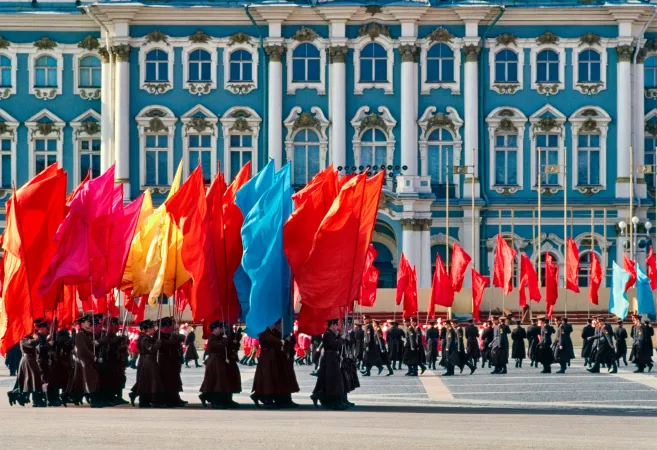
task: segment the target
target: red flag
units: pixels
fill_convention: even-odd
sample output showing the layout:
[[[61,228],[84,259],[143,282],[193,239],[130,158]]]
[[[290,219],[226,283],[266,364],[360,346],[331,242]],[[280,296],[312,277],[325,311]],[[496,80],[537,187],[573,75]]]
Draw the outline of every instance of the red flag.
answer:
[[[652,247],[650,247],[648,255],[646,259],[648,275],[650,282],[651,289],[653,290],[657,289],[657,258],[656,258]]]
[[[360,295],[358,304],[362,306],[371,307],[375,304],[376,298],[379,275],[379,269],[374,264],[375,260],[378,255],[378,253],[374,245],[370,244],[368,251],[362,282]]]
[[[476,322],[480,321],[479,313],[484,291],[490,284],[490,278],[486,276],[481,275],[473,268],[471,269],[472,283],[473,307],[473,318]]]
[[[508,295],[513,289],[512,281],[514,260],[516,256],[517,252],[509,246],[499,233],[497,236],[497,242],[494,263],[493,286],[503,288],[505,295]]]
[[[434,276],[432,282],[432,287],[428,313],[433,317],[435,313],[435,305],[450,307],[453,305],[454,295],[452,284],[439,253],[436,253],[436,258]]]
[[[452,286],[454,292],[459,292],[461,291],[464,279],[468,266],[471,261],[471,257],[456,243],[454,243],[452,253],[452,264],[450,268],[450,275]]]
[[[399,260],[397,276],[396,293],[396,297],[395,299],[396,305],[400,305],[405,291],[407,286],[409,282],[410,274],[410,265],[407,260],[405,254],[402,252]]]
[[[525,309],[527,305],[525,287],[529,287],[529,293],[530,299],[536,302],[540,302],[541,298],[541,294],[538,285],[538,278],[534,267],[527,255],[523,253],[521,256],[520,282],[519,287],[520,306]]]
[[[623,265],[625,270],[630,273],[630,278],[627,283],[625,287],[625,292],[631,288],[635,283],[637,278],[636,271],[636,261],[629,259],[626,254],[623,254]]]
[[[577,245],[573,239],[569,237],[567,240],[566,277],[566,288],[572,292],[579,293],[578,281],[579,277],[579,253]]]
[[[597,306],[599,301],[598,296],[598,292],[600,287],[602,283],[602,270],[598,256],[595,252],[590,252],[590,281],[589,298],[589,302]]]
[[[205,187],[202,169],[199,165],[192,173],[188,179],[173,196],[166,201],[166,208],[180,229],[183,235],[182,258],[185,268],[191,275],[193,282],[190,297],[190,304],[194,321],[201,322],[219,309],[219,284],[216,271],[213,245],[205,196]]]
[[[550,319],[552,316],[554,306],[558,298],[558,286],[559,268],[557,263],[553,259],[552,254],[546,253],[545,261],[546,269],[546,295],[547,315]]]
[[[57,320],[57,324],[60,329],[69,328],[74,324],[78,316],[77,295],[77,290],[75,286],[68,286],[64,285],[62,289],[61,298],[57,303],[57,308],[55,314]]]
[[[417,287],[417,279],[416,268],[414,267],[409,270],[409,281],[404,292],[404,296],[403,317],[410,317],[415,316],[418,312]]]

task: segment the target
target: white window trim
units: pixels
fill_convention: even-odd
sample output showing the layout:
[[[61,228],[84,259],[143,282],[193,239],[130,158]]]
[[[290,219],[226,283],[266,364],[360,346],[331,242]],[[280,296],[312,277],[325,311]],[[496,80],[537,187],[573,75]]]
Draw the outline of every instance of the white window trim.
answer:
[[[80,60],[85,57],[90,56],[96,57],[101,61],[101,65],[97,69],[102,71],[102,59],[97,51],[91,51],[83,49],[78,49],[80,50],[73,55],[73,91],[74,95],[77,95],[86,100],[96,100],[100,99],[102,86],[100,87],[79,87],[79,76]]]
[[[209,93],[217,88],[217,67],[218,63],[217,46],[212,39],[207,43],[195,43],[188,41],[182,48],[183,87],[192,94],[200,96]],[[196,50],[204,50],[211,54],[210,66],[211,64],[211,78],[210,82],[189,82],[189,55]]]
[[[489,189],[501,194],[514,194],[519,191],[524,189],[524,137],[526,125],[528,119],[519,109],[511,107],[498,107],[492,111],[486,119],[488,125],[489,141],[489,152],[493,155],[492,160],[489,165]],[[494,160],[495,144],[495,139],[498,134],[497,129],[505,118],[510,120],[517,129],[517,171],[516,178],[518,183],[517,186],[495,185],[495,164]],[[499,114],[504,110],[508,110],[512,112],[512,116],[503,115]],[[508,134],[511,135],[511,132],[499,132],[500,135]]]
[[[25,123],[25,125],[28,129],[28,158],[29,170],[28,172],[29,178],[33,178],[37,174],[34,167],[35,161],[34,155],[35,153],[35,137],[48,137],[52,134],[55,134],[57,138],[57,161],[61,166],[63,163],[63,139],[64,141],[63,129],[65,125],[64,121],[54,114],[46,109],[43,109],[36,114],[28,119]],[[54,124],[54,130],[49,135],[42,135],[38,130],[38,121],[45,117],[46,117]]]
[[[432,132],[437,129],[444,129],[448,131],[452,137],[453,148],[451,166],[455,165],[461,161],[462,147],[462,138],[460,134],[460,130],[464,123],[455,108],[451,107],[446,108],[447,116],[452,122],[453,128],[438,126],[429,126],[432,118],[436,116],[437,107],[433,106],[428,106],[418,121],[418,125],[422,131],[418,142],[421,162],[421,177],[429,177],[428,170],[428,155],[429,137]],[[448,183],[456,185],[455,193],[460,197],[460,176],[454,173]]]
[[[315,89],[318,95],[326,95],[326,50],[328,42],[322,38],[318,38],[312,41],[298,41],[291,39],[286,41],[287,47],[286,53],[287,75],[287,95],[294,95],[298,89]],[[293,52],[300,44],[312,44],[319,50],[320,58],[320,82],[293,82]]]
[[[532,190],[537,191],[537,185],[536,181],[533,177],[537,169],[537,154],[536,135],[544,133],[558,133],[558,155],[557,164],[563,165],[565,161],[564,157],[565,147],[565,127],[566,117],[561,112],[551,105],[547,104],[531,115],[529,119],[530,123],[531,161],[531,180],[530,184]],[[538,124],[542,117],[547,111],[554,115],[557,123],[558,127],[548,132],[544,132],[538,128]],[[563,168],[561,168],[558,174],[558,186],[542,186],[542,189],[546,191],[550,194],[554,194],[559,191],[564,189],[565,185],[564,180]]]
[[[255,39],[251,38],[248,43],[235,43],[229,46],[227,44],[223,49],[224,81],[224,89],[234,94],[247,94],[258,88],[258,76],[259,58],[258,45],[254,43]],[[238,50],[244,50],[249,52],[252,56],[252,82],[230,82],[230,54]]]
[[[203,135],[211,135],[211,177],[214,178],[217,174],[217,138],[218,140],[217,127],[218,117],[207,108],[199,104],[194,107],[181,116],[181,121],[183,125],[182,132],[183,161],[183,173],[185,178],[188,177],[191,171],[192,164],[196,164],[196,162],[190,161],[189,152],[189,140],[188,138],[190,134]],[[193,117],[200,112],[204,115],[204,119],[209,126],[200,132],[192,128]]]
[[[608,113],[599,107],[590,105],[579,108],[576,112],[572,114],[568,120],[571,124],[572,144],[572,160],[571,162],[573,169],[571,176],[571,186],[573,190],[577,190],[583,194],[594,194],[606,189],[606,169],[607,141],[608,129],[611,118]],[[592,187],[587,185],[581,186],[577,186],[577,174],[578,138],[581,127],[587,119],[592,119],[596,121],[596,125],[600,131],[600,172],[599,176],[600,182],[599,186]],[[594,110],[598,116],[583,116],[585,110]]]
[[[454,38],[448,42],[435,42],[428,38],[419,40],[420,48],[421,92],[422,95],[429,95],[432,89],[447,89],[451,91],[453,95],[461,95],[461,50],[463,46],[463,39],[459,38]],[[454,52],[454,82],[427,82],[427,64],[428,52],[434,45],[445,44]]]
[[[585,95],[595,95],[607,89],[607,69],[608,61],[607,48],[609,39],[602,39],[602,45],[583,45],[573,44],[572,49],[573,84],[573,89]],[[579,68],[579,54],[586,50],[596,50],[600,55],[600,68],[601,72],[600,83],[594,82],[578,82],[579,76],[578,70]],[[601,86],[596,87],[599,83]]]
[[[353,48],[354,80],[354,95],[362,95],[365,89],[383,89],[385,95],[393,95],[393,73],[395,56],[394,50],[397,45],[393,40],[385,36],[380,35],[373,39],[366,35],[352,41],[349,45]],[[379,44],[386,50],[387,56],[387,82],[360,82],[360,54],[362,49],[367,45],[373,42]]]
[[[34,96],[39,99],[46,100],[54,99],[57,95],[62,95],[64,62],[63,52],[59,46],[51,50],[38,51],[29,53],[28,59],[29,83],[29,94]],[[52,56],[57,62],[57,88],[36,88],[35,85],[36,74],[35,64],[36,60],[43,56]]]
[[[17,180],[17,130],[19,123],[14,117],[4,111],[5,110],[0,109],[0,117],[2,117],[3,121],[7,128],[4,134],[0,134],[0,138],[5,138],[9,137],[11,144],[10,150],[11,152],[11,174],[12,180]]]
[[[489,38],[486,43],[489,50],[489,88],[499,94],[512,95],[524,89],[524,82],[523,78],[524,68],[524,58],[525,58],[523,45],[512,43],[509,45],[498,45],[495,38]],[[498,53],[504,50],[510,50],[518,54],[517,75],[518,83],[503,83],[495,81],[495,58]],[[520,42],[525,40],[518,39],[519,43]]]
[[[383,132],[386,138],[386,165],[393,165],[394,155],[394,151],[396,142],[393,130],[397,123],[386,106],[379,106],[378,110],[380,114],[378,114],[385,124],[385,128],[374,128]],[[361,148],[362,144],[361,140],[364,133],[368,128],[363,128],[362,123],[368,116],[375,113],[368,114],[370,110],[369,106],[364,106],[359,108],[354,117],[350,122],[355,131],[352,139],[352,143],[354,155],[354,166],[361,166]]]
[[[252,137],[252,145],[253,153],[251,161],[251,172],[254,174],[259,171],[258,159],[259,143],[259,133],[262,120],[254,110],[248,107],[235,106],[227,110],[219,121],[221,122],[224,142],[224,164],[223,169],[226,180],[230,180],[230,150],[231,152],[230,139],[230,135],[245,135],[250,134]],[[245,119],[251,129],[250,132],[239,132],[231,129],[240,118],[232,117],[235,113],[243,111],[249,114]]]
[[[101,115],[92,109],[89,109],[71,121],[70,124],[73,130],[72,136],[73,138],[73,177],[75,181],[74,185],[77,184],[81,178],[81,169],[79,161],[80,157],[80,150],[79,145],[80,135],[89,138],[101,139],[101,133],[99,128],[97,133],[89,134],[84,130],[81,129],[83,122],[90,118],[95,120],[100,127],[101,122]]]
[[[159,42],[146,42],[141,46],[139,48],[140,88],[151,94],[156,95],[163,94],[174,88],[174,75],[175,53],[174,48],[168,41],[161,41]],[[160,50],[168,54],[168,82],[146,82],[146,55],[153,50]]]
[[[0,50],[0,56],[5,56],[10,60],[11,64],[11,88],[0,88],[0,100],[5,100],[12,95],[16,94],[16,86],[17,82],[16,78],[17,70],[17,52],[11,43],[10,47],[5,49]]]
[[[297,133],[306,129],[310,129],[316,132],[319,138],[319,167],[320,171],[325,169],[327,165],[328,147],[328,141],[327,130],[330,123],[326,118],[320,107],[314,106],[310,108],[310,112],[318,122],[319,128],[300,127],[295,129],[295,123],[302,113],[302,108],[298,106],[293,108],[288,116],[284,121],[284,124],[287,129],[287,134],[285,142],[287,161],[292,163],[292,167],[294,167],[294,148],[295,144],[294,139]],[[294,184],[294,170],[292,174]]]
[[[556,44],[551,44],[539,45],[534,42],[529,45],[530,51],[531,83],[531,89],[536,90],[539,94],[548,95],[555,95],[560,91],[565,89],[565,72],[566,52],[567,40],[561,40]],[[558,64],[558,69],[559,83],[540,83],[536,81],[537,77],[537,55],[544,50],[551,50],[557,53],[559,59]]]
[[[146,115],[154,110],[159,110],[165,113],[165,117],[158,117],[167,129],[168,139],[168,172],[167,177],[170,184],[174,176],[174,138],[177,119],[173,113],[169,108],[159,105],[151,105],[142,109],[137,116],[136,120],[138,124],[139,142],[139,158],[140,164],[139,168],[140,176],[140,189],[143,190],[150,188],[155,192],[167,192],[170,186],[164,186],[160,185],[154,186],[150,186],[146,185],[146,157],[145,153],[146,141],[146,136],[150,134],[146,130],[150,125],[150,121],[155,118]],[[164,133],[155,133],[159,135]]]

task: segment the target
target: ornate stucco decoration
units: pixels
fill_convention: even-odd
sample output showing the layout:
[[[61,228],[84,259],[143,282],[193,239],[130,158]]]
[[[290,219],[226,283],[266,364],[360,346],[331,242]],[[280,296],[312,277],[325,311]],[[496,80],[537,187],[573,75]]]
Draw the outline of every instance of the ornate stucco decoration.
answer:
[[[233,125],[230,129],[233,131],[242,132],[251,132],[252,130],[247,120],[246,119],[241,117],[236,120]]]
[[[447,115],[441,112],[438,113],[430,118],[427,124],[427,129],[432,129],[438,127],[443,128],[447,128],[453,131],[455,130],[455,125],[451,118]]]
[[[195,130],[197,133],[201,133],[207,129],[211,129],[214,133],[214,125],[204,117],[196,117],[191,119],[191,120],[185,127],[185,134],[191,129]]]
[[[496,91],[500,94],[506,95],[510,95],[515,94],[520,87],[520,83],[513,83],[495,82],[493,86]]]
[[[57,47],[58,43],[52,40],[48,37],[47,36],[43,36],[40,40],[34,41],[33,46],[39,50],[51,50]]]
[[[580,130],[581,132],[592,133],[599,133],[600,131],[596,121],[594,119],[590,118],[588,119],[582,123]]]
[[[586,95],[594,95],[599,93],[601,88],[605,85],[602,83],[598,82],[590,83],[580,82],[575,85],[580,88],[581,92]]]
[[[0,122],[0,136],[5,135],[14,136],[14,129],[10,127],[4,122]]]
[[[372,128],[377,128],[385,130],[387,127],[385,122],[382,117],[374,113],[371,113],[365,117],[361,123],[361,129]]]
[[[101,88],[96,88],[88,89],[90,88],[86,88],[84,89],[80,89],[79,94],[82,99],[87,100],[96,100],[100,98],[101,94]]]
[[[645,130],[646,134],[653,136],[657,136],[657,121],[650,121],[645,124]]]
[[[585,46],[583,45],[590,46],[601,45],[601,37],[591,32],[590,32],[583,35],[579,38],[579,46]]]
[[[621,45],[616,47],[616,51],[619,62],[631,62],[633,56],[634,48],[633,46],[629,45]]]
[[[86,120],[81,123],[79,128],[75,132],[78,137],[81,133],[85,133],[90,136],[99,134],[101,130],[100,124],[96,121],[90,120]]]
[[[146,82],[143,86],[148,93],[155,95],[163,94],[164,93],[171,89],[171,84],[168,82],[156,83],[158,82]]]
[[[399,47],[399,51],[401,58],[402,62],[416,62],[417,52],[418,54],[418,48],[414,45],[403,45]]]
[[[149,120],[149,125],[145,129],[146,132],[157,133],[166,131],[167,132],[168,132],[168,128],[159,117],[154,117]]]
[[[38,99],[47,100],[54,99],[57,95],[57,88],[34,88],[34,94]]]
[[[188,37],[189,41],[196,44],[204,44],[209,42],[212,38],[211,36],[199,29],[194,33]]]
[[[496,37],[496,44],[502,46],[503,46],[517,45],[517,37],[511,33],[504,33]]]
[[[334,46],[328,48],[329,58],[329,63],[344,63],[348,52],[348,47],[344,46]]]
[[[365,24],[360,27],[358,33],[358,37],[369,36],[371,40],[375,40],[378,36],[385,36],[389,38],[391,37],[389,29],[387,25],[382,25],[375,22],[370,22],[372,23]]]
[[[265,47],[265,52],[269,57],[271,61],[278,62],[282,62],[282,57],[286,50],[286,47],[283,45],[270,45]]]
[[[293,122],[293,130],[295,131],[302,128],[313,128],[319,130],[321,129],[321,124],[319,120],[309,112],[306,111],[299,115],[297,119]]]
[[[155,43],[162,42],[168,45],[169,45],[167,35],[166,35],[158,30],[153,30],[146,35],[144,45],[151,43]]]
[[[455,37],[453,34],[443,27],[440,27],[432,31],[428,38],[432,42],[446,43],[450,43]]]
[[[78,48],[84,49],[90,51],[96,51],[101,47],[97,38],[91,35],[89,35],[84,38],[77,44]]]
[[[537,88],[537,92],[540,94],[547,95],[555,95],[559,90],[559,83],[536,83]]]
[[[304,26],[302,26],[301,29],[297,30],[291,39],[301,42],[311,42],[315,40],[319,37],[318,33],[311,29]]]
[[[511,120],[507,118],[503,118],[500,122],[499,126],[497,127],[495,131],[498,132],[517,132],[518,130],[517,128]]]
[[[536,38],[536,43],[539,45],[551,45],[558,44],[560,39],[558,36],[554,35],[551,31],[547,30],[544,34]]]
[[[32,137],[38,133],[42,136],[47,136],[52,133],[56,133],[59,138],[61,130],[55,123],[51,122],[38,122],[32,132]]]
[[[545,132],[548,132],[555,128],[559,127],[559,123],[558,122],[555,118],[547,117],[548,118],[543,118],[539,119],[537,123],[537,127],[541,130]]]
[[[126,44],[124,44],[117,46],[113,47],[113,51],[117,59],[117,62],[129,62],[130,56],[132,49],[130,45]]]
[[[381,14],[382,12],[382,6],[378,5],[367,5],[365,8],[365,12],[373,16],[377,14]]]
[[[237,32],[229,37],[229,41],[228,42],[229,46],[231,46],[235,44],[249,44],[251,40],[251,36],[243,32]]]
[[[10,47],[11,43],[7,40],[0,36],[0,49],[6,49]]]
[[[466,58],[466,62],[476,62],[478,59],[481,48],[477,45],[467,45],[463,47],[463,53],[465,54]]]
[[[208,94],[211,91],[212,87],[212,83],[210,82],[199,83],[197,82],[191,83],[190,81],[189,86],[189,91],[191,94],[198,95]]]
[[[230,83],[228,86],[229,90],[234,94],[246,94],[252,91],[255,86],[253,83]]]

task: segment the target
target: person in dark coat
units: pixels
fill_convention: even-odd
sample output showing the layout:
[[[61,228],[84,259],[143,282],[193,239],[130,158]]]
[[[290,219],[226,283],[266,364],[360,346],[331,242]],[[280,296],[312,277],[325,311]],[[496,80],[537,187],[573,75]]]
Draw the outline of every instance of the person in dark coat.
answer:
[[[470,370],[470,374],[473,374],[476,369],[476,367],[467,360],[463,338],[463,329],[457,329],[454,322],[450,320],[447,320],[444,325],[446,332],[446,354],[446,371],[441,375],[446,376],[453,376],[455,367],[459,367],[461,373],[466,365]]]
[[[185,350],[184,359],[185,367],[189,368],[189,362],[194,361],[196,369],[202,366],[198,364],[199,356],[196,347],[196,342],[195,327],[191,327],[185,339],[184,346],[185,344]]]
[[[358,344],[355,335],[355,331],[351,325],[351,319],[347,319],[347,327],[349,330],[342,341],[343,348],[341,354],[341,371],[343,379],[344,395],[343,404],[347,407],[352,407],[356,405],[348,400],[348,395],[349,393],[360,387],[360,383],[358,378],[357,357],[357,346]]]
[[[440,340],[440,355],[441,357],[439,362],[439,366],[447,368],[447,361],[448,355],[447,348],[448,328],[445,322],[440,330],[439,338]]]
[[[617,373],[617,367],[615,355],[614,334],[611,325],[607,324],[605,317],[598,317],[599,327],[599,333],[590,339],[598,341],[595,356],[595,363],[592,368],[586,369],[591,373],[599,373],[601,364],[606,364],[609,368],[609,373]]]
[[[633,373],[643,373],[647,365],[652,364],[652,348],[651,344],[652,336],[651,332],[652,328],[648,323],[647,327],[641,323],[641,316],[637,315],[633,315],[633,326],[631,330],[632,346],[630,357],[631,362],[636,365],[636,369]]]
[[[584,366],[592,366],[591,358],[593,343],[594,342],[588,338],[595,336],[595,328],[592,324],[592,319],[587,319],[587,324],[583,327],[581,335],[582,341],[582,345],[581,356],[584,360]]]
[[[404,349],[404,340],[405,332],[398,326],[399,324],[394,319],[390,321],[391,325],[387,332],[387,342],[389,353],[389,359],[392,363],[392,370],[402,370],[402,365]]]
[[[651,372],[653,367],[652,357],[653,351],[653,342],[654,330],[649,319],[644,319],[644,331],[647,337],[646,340],[646,344],[649,350],[651,356],[647,364],[649,373]]]
[[[371,368],[373,367],[377,367],[379,376],[383,369],[380,350],[376,336],[374,325],[370,320],[365,326],[365,353],[364,357],[365,365],[365,370],[362,375],[366,377],[370,376]]]
[[[509,354],[509,342],[508,337],[511,332],[510,328],[506,324],[506,317],[499,317],[499,324],[494,329],[494,338],[491,344],[491,361],[494,367],[494,371],[490,374],[506,374]]]
[[[430,325],[426,332],[427,358],[427,364],[430,369],[436,370],[436,364],[438,356],[438,347],[439,333],[435,326],[435,321],[430,321],[429,324]]]
[[[423,334],[422,329],[419,325],[416,318],[412,316],[411,321],[411,326],[414,326],[416,330],[416,347],[418,350],[418,365],[420,369],[420,374],[424,373],[426,369],[426,351],[423,340]],[[417,374],[417,367],[416,369],[416,376]]]
[[[9,371],[9,375],[12,377],[16,376],[20,363],[22,356],[20,345],[20,342],[18,342],[9,349],[5,357],[5,365]]]
[[[35,332],[31,335],[25,337],[19,342],[22,352],[22,356],[17,374],[16,387],[14,390],[8,393],[10,405],[18,402],[23,406],[28,400],[31,394],[33,407],[46,407],[47,404],[44,398],[44,393],[48,387],[48,380],[50,369],[47,365],[49,358],[49,354],[51,347],[47,340],[48,328],[48,324],[42,319],[38,319],[34,321]],[[42,370],[46,371],[45,375]]]
[[[478,364],[478,360],[480,356],[479,341],[478,343],[479,332],[478,328],[474,324],[474,319],[469,319],[468,324],[465,329],[466,349],[466,356],[467,360],[476,366]]]
[[[135,399],[139,397],[139,408],[151,408],[158,397],[163,393],[164,389],[158,365],[158,352],[162,344],[162,340],[157,340],[155,334],[157,329],[154,322],[148,319],[140,322],[139,326],[141,331],[138,340],[139,357],[137,367],[136,381],[129,395],[132,406],[135,406]]]
[[[409,368],[405,376],[417,376],[418,367],[420,361],[419,354],[422,350],[417,345],[417,329],[412,324],[408,324],[406,334],[406,340],[403,355],[403,363]]]
[[[484,328],[482,331],[482,368],[484,368],[487,362],[489,369],[491,366],[491,349],[490,347],[493,341],[495,335],[495,331],[493,327],[493,322],[489,320],[484,324]]]
[[[310,375],[317,376],[317,372],[321,355],[322,341],[322,335],[313,335],[311,339],[311,347],[312,361],[314,368]]]
[[[355,328],[353,331],[353,335],[355,340],[355,354],[357,365],[358,370],[364,368],[363,360],[364,356],[364,345],[365,333],[363,329],[362,323],[356,321]]]
[[[291,332],[288,336],[283,339],[283,346],[280,365],[283,370],[280,376],[282,382],[280,392],[275,400],[276,406],[283,408],[299,407],[292,399],[291,394],[299,392],[300,390],[294,369],[294,361],[296,353],[296,336]]]
[[[53,366],[52,377],[50,382],[52,395],[56,395],[61,401],[61,396],[65,393],[69,380],[72,374],[73,362],[72,363],[73,341],[69,332],[67,329],[62,329],[57,332],[53,348]]]
[[[627,345],[626,340],[628,336],[627,330],[623,326],[623,320],[619,320],[617,323],[618,327],[614,330],[616,349],[616,355],[617,365],[620,365],[620,360],[622,359],[625,366],[628,366],[627,359]]]
[[[531,324],[528,328],[526,333],[528,342],[527,355],[530,360],[530,367],[538,367],[538,349],[539,339],[541,332],[541,327],[537,325],[539,319],[533,318],[531,320]]]
[[[171,408],[184,406],[188,403],[180,398],[180,394],[183,390],[181,375],[183,337],[173,329],[173,319],[170,317],[165,317],[160,320],[160,326],[158,334],[159,350],[157,356],[158,368],[162,385],[162,391],[156,399],[158,405]]]
[[[119,333],[120,329],[119,320],[117,317],[112,317],[109,322],[109,327],[108,331],[109,343],[108,355],[109,361],[109,369],[110,373],[108,389],[107,393],[111,404],[116,405],[128,404],[123,398],[123,391],[126,381],[126,365],[128,354],[128,337]]]
[[[238,358],[237,354],[240,344],[241,332],[230,338],[225,334],[225,324],[219,320],[209,324],[211,334],[207,342],[207,350],[208,356],[205,362],[205,375],[200,390],[199,397],[204,407],[209,402],[214,409],[231,409],[239,406],[233,399],[233,394],[241,393],[241,376],[237,362]]]
[[[259,340],[261,348],[261,352],[253,383],[251,398],[258,408],[262,405],[267,408],[277,408],[284,407],[287,400],[288,388],[288,383],[283,377],[288,373],[285,366],[287,358],[285,354],[285,341],[282,336],[281,327],[282,322],[279,320],[263,332],[259,334]]]
[[[394,373],[391,367],[388,355],[388,349],[386,345],[386,342],[383,335],[383,331],[381,327],[377,327],[375,331],[375,337],[380,353],[382,365],[384,365],[388,370],[388,374],[385,376],[392,376]]]
[[[512,331],[511,335],[512,343],[512,352],[511,356],[515,361],[515,368],[521,368],[523,359],[525,359],[526,355],[525,348],[525,339],[527,335],[526,331],[521,325],[521,321],[517,319],[516,324],[516,328]]]
[[[572,327],[568,322],[568,318],[564,317],[559,320],[554,343],[553,348],[554,361],[560,363],[560,370],[555,373],[564,374],[571,360],[574,356],[572,341],[570,336],[572,332]]]
[[[555,332],[555,328],[550,325],[549,319],[542,317],[538,319],[541,328],[540,341],[537,347],[537,363],[540,363],[543,367],[542,373],[551,373],[551,366],[554,357],[552,347],[552,336]]]
[[[96,366],[96,359],[95,348],[98,344],[94,330],[96,322],[94,317],[90,315],[86,315],[79,319],[80,327],[80,331],[75,334],[75,346],[73,351],[73,355],[75,362],[73,373],[68,385],[66,392],[66,399],[70,398],[75,404],[81,404],[81,400],[84,395],[89,397],[91,407],[102,407],[102,403],[98,395],[99,378]]]
[[[317,407],[318,402],[323,406],[329,409],[338,410],[343,410],[347,407],[344,403],[344,394],[345,396],[344,381],[341,372],[340,357],[340,353],[342,349],[342,340],[339,335],[339,318],[328,320],[328,327],[322,337],[322,341],[323,353],[321,357],[319,365],[318,378],[311,397],[313,404]]]

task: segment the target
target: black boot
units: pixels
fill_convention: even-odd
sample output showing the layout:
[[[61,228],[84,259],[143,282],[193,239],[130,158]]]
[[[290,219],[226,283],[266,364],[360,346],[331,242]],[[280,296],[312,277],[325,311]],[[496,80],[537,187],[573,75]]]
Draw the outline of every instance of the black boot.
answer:
[[[190,368],[189,364],[188,366],[188,361],[184,361],[186,362],[184,364],[186,368]]]
[[[196,369],[197,368],[201,368],[202,367],[198,362],[198,360],[194,360],[195,364]]]
[[[35,407],[45,407],[47,406],[45,402],[44,403],[43,393],[41,392],[33,392],[32,395],[32,406]]]
[[[616,362],[614,361],[611,368],[611,369],[607,372],[613,374],[617,373],[617,369],[618,369]]]
[[[591,368],[587,369],[588,372],[593,373],[600,373],[600,364],[596,362]]]

